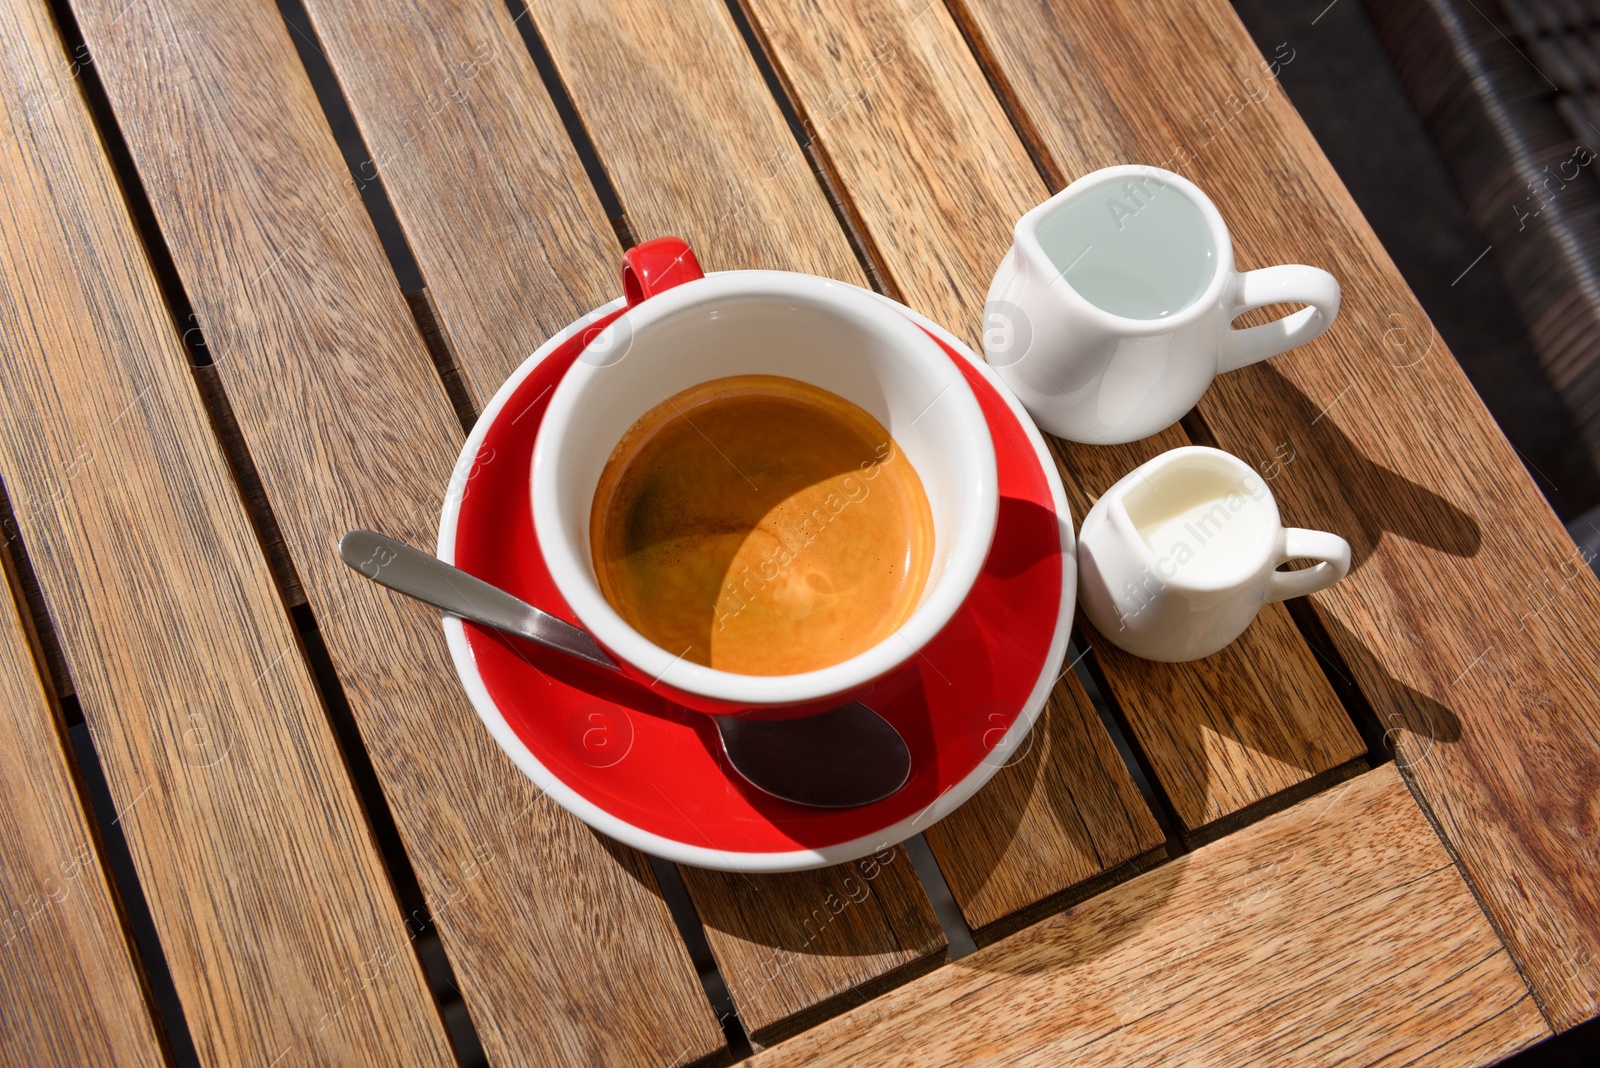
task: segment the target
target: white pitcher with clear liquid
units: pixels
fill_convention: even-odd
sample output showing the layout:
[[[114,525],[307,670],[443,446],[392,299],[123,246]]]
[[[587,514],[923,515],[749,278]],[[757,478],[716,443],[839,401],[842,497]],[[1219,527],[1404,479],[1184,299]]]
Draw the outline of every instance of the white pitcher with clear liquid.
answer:
[[[1265,481],[1250,466],[1231,454],[1203,446],[1187,446],[1164,453],[1125,476],[1100,498],[1085,517],[1079,537],[1079,599],[1089,620],[1106,639],[1144,659],[1175,662],[1197,659],[1220,650],[1242,634],[1264,604],[1318,592],[1343,578],[1351,566],[1351,549],[1345,539],[1328,532],[1282,527],[1277,505]],[[1287,572],[1277,570],[1283,562],[1301,557],[1320,561],[1313,567]]]
[[[1290,264],[1236,273],[1227,227],[1213,203],[1186,178],[1156,167],[1127,165],[1093,171],[1023,216],[988,293],[983,328],[985,356],[1043,429],[1071,440],[1099,444],[1129,442],[1155,433],[1179,420],[1199,399],[1216,374],[1250,365],[1315,339],[1333,323],[1341,301],[1338,281],[1324,269]],[[1246,311],[1277,302],[1309,305],[1273,322],[1245,329],[1231,329],[1232,319]]]

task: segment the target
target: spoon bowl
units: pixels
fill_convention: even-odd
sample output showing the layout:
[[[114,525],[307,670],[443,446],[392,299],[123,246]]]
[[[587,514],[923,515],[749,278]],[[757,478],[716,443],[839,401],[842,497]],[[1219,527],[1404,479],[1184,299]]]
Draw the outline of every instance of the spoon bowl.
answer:
[[[733,716],[714,716],[723,750],[733,768],[752,785],[771,795],[797,804],[821,808],[846,808],[870,804],[895,794],[909,778],[911,767],[910,751],[894,726],[867,706],[856,701],[816,715],[780,720],[754,720]]]

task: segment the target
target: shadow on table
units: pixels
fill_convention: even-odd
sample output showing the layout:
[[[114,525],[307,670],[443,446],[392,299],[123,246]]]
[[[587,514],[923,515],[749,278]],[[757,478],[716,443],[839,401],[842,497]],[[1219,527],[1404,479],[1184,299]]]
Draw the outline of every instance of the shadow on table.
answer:
[[[1406,771],[1423,763],[1438,746],[1459,742],[1464,730],[1461,719],[1451,708],[1391,675],[1366,644],[1349,631],[1338,619],[1305,606],[1294,613],[1329,667],[1330,678],[1352,712],[1377,761],[1392,756],[1400,769]]]
[[[1205,850],[1205,847],[1126,880],[1113,895],[1095,895],[1051,918],[1028,936],[1037,943],[1030,952],[980,950],[959,962],[959,967],[1017,976],[1058,972],[1089,965],[1112,952],[1163,915],[1164,908],[1191,875],[1188,869]],[[1375,765],[1391,754],[1402,773],[1421,766],[1461,739],[1467,729],[1453,709],[1390,675],[1370,650],[1336,619],[1318,617],[1316,632],[1306,635],[1319,649],[1338,650],[1330,672],[1342,679],[1341,692],[1355,694],[1352,712],[1376,725],[1377,731],[1366,731]],[[1244,921],[1254,908],[1269,898],[1279,878],[1278,869],[1295,855],[1291,847],[1271,847],[1272,838],[1262,839],[1269,846],[1252,859],[1247,873],[1229,876],[1236,885],[1202,913],[1184,917],[1181,946],[1153,947],[1147,962],[1147,971],[1179,967],[1187,957],[1212,951],[1226,952],[1232,916]],[[1140,1002],[1111,989],[1100,1008],[1126,1022]]]
[[[1477,555],[1483,545],[1479,521],[1458,505],[1370,459],[1339,426],[1338,408],[1320,409],[1275,367],[1260,365],[1243,372],[1254,375],[1253,383],[1303,420],[1298,430],[1286,434],[1298,453],[1283,469],[1285,524],[1325,529],[1344,536],[1352,545],[1354,572],[1372,556],[1385,532],[1427,549],[1466,559]],[[1315,610],[1305,601],[1289,602],[1291,613],[1323,656],[1323,662],[1371,746],[1395,755],[1402,769],[1421,761],[1436,743],[1453,743],[1460,738],[1463,726],[1453,710],[1391,675],[1365,642],[1328,613]],[[1390,642],[1411,640],[1406,634],[1383,634],[1375,639]]]
[[[1324,408],[1314,403],[1276,368],[1265,364],[1241,371],[1266,400],[1258,410],[1283,410],[1294,414],[1288,426],[1267,429],[1268,436],[1282,437],[1293,453],[1280,453],[1267,478],[1274,491],[1292,496],[1292,501],[1279,500],[1284,525],[1327,530],[1342,536],[1353,546],[1353,569],[1358,569],[1371,556],[1385,530],[1428,548],[1459,557],[1474,557],[1482,544],[1478,521],[1449,500],[1370,459],[1339,427],[1337,407]],[[1359,388],[1337,403],[1360,403]],[[1292,495],[1282,487],[1293,484]]]
[[[1437,552],[1465,558],[1478,554],[1482,543],[1481,527],[1471,514],[1439,494],[1371,460],[1340,426],[1333,412],[1318,407],[1275,368],[1255,368],[1258,385],[1290,415],[1286,429],[1266,431],[1289,440],[1299,453],[1276,490],[1293,499],[1282,501],[1285,524],[1341,533],[1351,544],[1355,569],[1371,558],[1385,532]],[[1401,770],[1416,768],[1462,737],[1464,726],[1452,708],[1391,675],[1367,645],[1336,620],[1304,607],[1293,613],[1320,654],[1345,703],[1369,747],[1370,761],[1379,764],[1393,755]],[[963,960],[963,966],[1017,972],[1064,968],[1095,959],[1136,934],[1157,915],[1184,878],[1189,861],[1180,859],[1134,877],[1112,898],[1093,898],[1068,910],[1049,955],[1015,957],[984,953]],[[1172,666],[1139,661],[1124,654],[1085,627],[1096,656],[1114,664],[1119,677],[1159,691]],[[1276,736],[1266,730],[1259,738],[1239,729],[1228,736],[1272,759],[1305,765],[1293,752],[1259,744]],[[1030,786],[1051,762],[1048,731],[1043,746],[1014,768]],[[1273,858],[1262,857],[1254,884],[1247,876],[1243,897],[1270,886]],[[1000,833],[976,848],[994,859],[1005,853],[1009,838]],[[1008,820],[1013,830],[1028,796],[1028,788],[1018,789]],[[1216,655],[1224,659],[1241,651],[1237,644]],[[1277,795],[1265,803],[1270,810],[1285,797]]]
[[[684,866],[677,868],[740,1010],[763,1040],[811,1010],[810,1003],[899,982],[944,960],[945,933],[932,913],[913,857],[897,845],[852,862],[804,872],[768,874],[711,871]],[[1077,780],[1073,762],[1083,728],[1058,717],[1079,714],[1096,730],[1102,729],[1092,710],[1061,712],[1052,702],[1011,760],[984,789],[986,804],[959,810],[956,821],[982,810],[981,824],[959,842],[964,874],[982,884],[1023,828],[1024,817],[1058,824],[1084,839],[1074,847],[1092,868],[1097,852],[1065,791],[1046,792],[1050,806],[1036,806],[1030,815],[1026,804],[1042,774]],[[976,658],[958,674],[951,665],[890,680],[877,692],[883,704],[866,699],[895,721],[917,761],[933,764],[970,751],[975,760],[993,744],[995,725],[981,707],[969,714],[932,716],[927,723],[909,721],[907,709],[923,710],[930,699],[922,690],[944,677],[960,695],[988,693],[995,664]],[[988,595],[1000,605],[1028,581],[1034,557],[1010,555]],[[1006,638],[969,619],[956,619],[941,639],[964,650]],[[1060,520],[1053,512],[1006,497],[1001,508],[1012,526],[1046,524],[1053,532]],[[906,814],[913,815],[939,800],[941,778],[921,779]],[[695,725],[708,751],[722,764],[714,731],[709,720]],[[959,697],[941,695],[945,712],[964,707]],[[790,830],[798,842],[817,832],[798,825]],[[671,905],[672,887],[662,887]],[[957,926],[950,937],[963,941]]]
[[[848,864],[804,872],[772,874],[709,871],[680,864],[677,869],[694,900],[693,914],[684,912],[685,902],[674,900],[675,887],[663,888],[645,855],[585,826],[604,850],[647,892],[665,901],[686,930],[701,922],[722,953],[733,945],[722,934],[741,944],[740,954],[753,954],[753,965],[776,973],[795,971],[793,957],[925,956],[938,947],[938,929],[926,913],[921,886],[909,857],[898,845]],[[736,790],[754,792],[726,764],[710,718],[688,711],[622,677],[498,632],[487,633],[540,672],[638,715],[680,720],[689,725]],[[933,744],[925,731],[907,730],[915,752]]]
[[[965,917],[979,928],[978,941],[987,942],[1127,874],[1127,865],[1150,860],[1143,851],[1114,784],[1127,773],[1112,746],[1086,744],[1105,727],[1090,703],[1058,684],[1022,745],[978,795],[982,805],[968,804],[925,832],[955,898],[966,902]],[[1082,878],[1068,886],[1049,892],[1074,866],[1082,870]],[[1009,900],[1029,900],[1042,895],[1044,899],[1013,914]],[[1069,649],[1066,675],[1077,654]],[[1143,801],[1133,792],[1131,802],[1142,807]]]

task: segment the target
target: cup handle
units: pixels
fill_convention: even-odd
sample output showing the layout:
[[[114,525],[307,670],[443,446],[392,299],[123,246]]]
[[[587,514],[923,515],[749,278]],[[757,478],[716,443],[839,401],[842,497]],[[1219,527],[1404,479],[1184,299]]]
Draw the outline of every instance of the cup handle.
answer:
[[[679,237],[666,236],[640,243],[625,251],[622,276],[627,305],[632,308],[650,297],[680,284],[702,278],[703,272],[690,246]]]
[[[1313,567],[1289,572],[1273,571],[1269,577],[1267,604],[1318,592],[1336,583],[1348,573],[1352,559],[1351,547],[1345,539],[1328,532],[1288,527],[1285,531],[1284,547],[1277,560],[1280,565],[1289,559],[1310,558],[1322,561]]]
[[[1225,336],[1219,359],[1219,372],[1242,368],[1306,343],[1321,335],[1333,322],[1339,309],[1341,295],[1338,280],[1326,270],[1303,265],[1280,265],[1238,274],[1231,318],[1250,310],[1274,303],[1303,303],[1309,306],[1270,323],[1242,329],[1230,329]]]

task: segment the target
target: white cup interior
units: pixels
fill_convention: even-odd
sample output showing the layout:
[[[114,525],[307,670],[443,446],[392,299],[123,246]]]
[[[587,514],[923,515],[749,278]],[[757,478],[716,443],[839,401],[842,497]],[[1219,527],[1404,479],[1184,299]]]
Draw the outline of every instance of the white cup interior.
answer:
[[[921,480],[932,512],[935,547],[919,607],[897,634],[851,660],[800,676],[742,676],[684,662],[673,665],[669,684],[715,696],[731,697],[730,685],[753,705],[814,688],[820,695],[849,684],[848,676],[876,677],[886,656],[900,662],[948,621],[974,581],[988,550],[998,505],[992,441],[977,402],[949,356],[914,324],[869,294],[840,283],[781,272],[742,271],[708,276],[648,299],[611,328],[620,338],[596,340],[623,353],[614,363],[576,362],[554,394],[536,447],[534,477],[535,513],[540,541],[556,580],[580,620],[623,657],[648,669],[651,649],[662,663],[678,655],[651,644],[606,604],[595,579],[589,534],[593,496],[603,468],[622,435],[645,413],[686,388],[724,376],[762,374],[789,377],[831,391],[864,409],[883,425]],[[762,700],[752,698],[757,683],[777,686]],[[563,558],[577,566],[559,571]]]
[[[1168,318],[1188,308],[1204,294],[1218,270],[1218,253],[1208,218],[1187,190],[1152,173],[1124,173],[1106,178],[1074,192],[1036,224],[1036,235],[1044,253],[1066,281],[1087,300],[1106,311],[1125,318],[1147,320]]]

